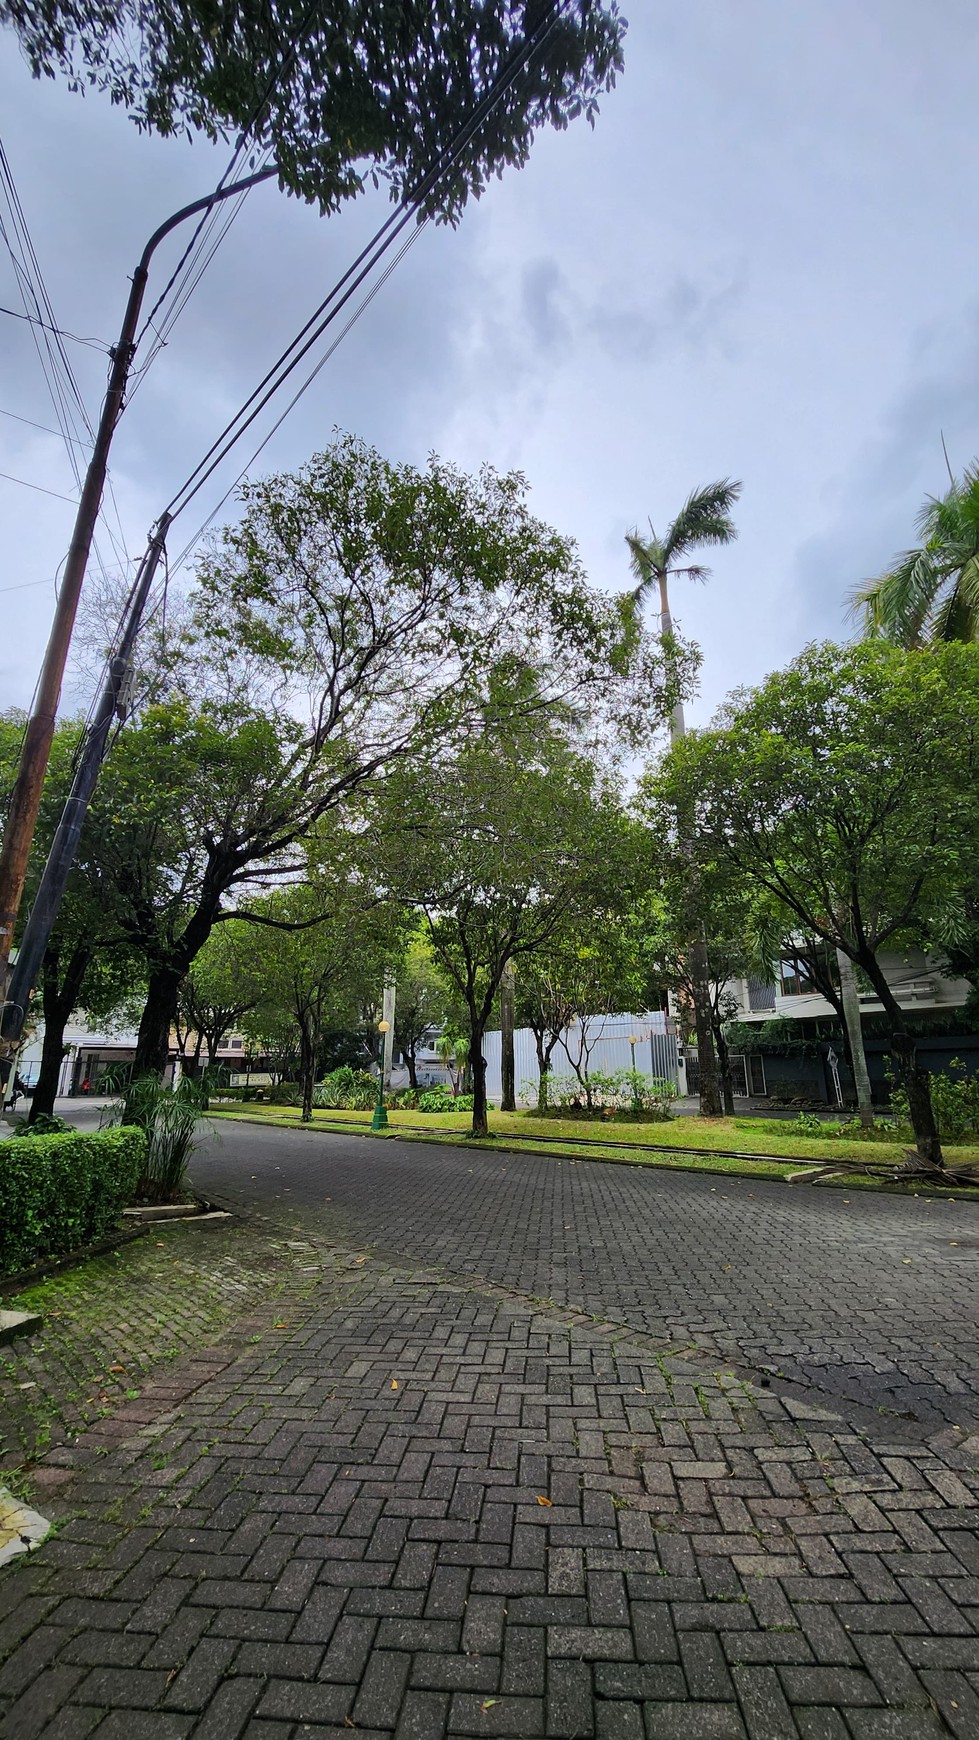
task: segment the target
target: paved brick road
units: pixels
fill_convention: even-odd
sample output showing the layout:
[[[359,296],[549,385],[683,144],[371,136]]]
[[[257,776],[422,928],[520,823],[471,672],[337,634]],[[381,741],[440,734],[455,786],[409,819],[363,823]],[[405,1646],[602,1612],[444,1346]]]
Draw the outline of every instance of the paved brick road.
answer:
[[[831,1196],[807,1202],[757,1186],[719,1202],[699,1180],[342,1142],[232,1130],[198,1172],[258,1202],[282,1256],[269,1264],[269,1296],[215,1346],[145,1372],[140,1395],[48,1455],[37,1472],[37,1502],[63,1526],[36,1554],[0,1571],[0,1736],[22,1740],[287,1740],[359,1730],[366,1740],[524,1740],[933,1740],[979,1740],[979,1431],[813,1405],[750,1384],[671,1340],[641,1284],[641,1253],[661,1212],[691,1249],[690,1218],[746,1232],[757,1214],[788,1249],[785,1215],[825,1216],[838,1244],[853,1228]],[[534,1291],[558,1295],[608,1276],[638,1326],[626,1328],[525,1296],[523,1289],[368,1253],[353,1229],[359,1220],[389,1246],[417,1241],[427,1213],[433,1258],[484,1270],[523,1264]],[[861,1200],[864,1248],[880,1269],[879,1219],[897,1241],[910,1237],[916,1204]],[[226,1248],[189,1226],[172,1234],[174,1302],[200,1284],[201,1252]],[[554,1282],[548,1246],[558,1232],[575,1269],[567,1286]],[[663,1233],[646,1254],[651,1287],[667,1268]],[[727,1236],[711,1323],[731,1287]],[[911,1302],[918,1281],[906,1272],[890,1284]],[[564,1219],[545,1221],[534,1205],[550,1197]],[[252,1221],[237,1235],[248,1253],[263,1223]],[[625,1256],[615,1277],[615,1214]],[[756,1235],[751,1273],[765,1280]],[[966,1237],[967,1210],[947,1210]]]
[[[488,1278],[529,1295],[569,1303],[661,1336],[664,1332],[751,1372],[780,1373],[807,1389],[925,1421],[968,1424],[979,1419],[979,1292],[979,1205],[855,1192],[849,1202],[840,1191],[523,1156],[238,1126],[224,1125],[222,1138],[200,1155],[195,1172],[202,1185],[275,1216],[294,1214],[393,1254]]]

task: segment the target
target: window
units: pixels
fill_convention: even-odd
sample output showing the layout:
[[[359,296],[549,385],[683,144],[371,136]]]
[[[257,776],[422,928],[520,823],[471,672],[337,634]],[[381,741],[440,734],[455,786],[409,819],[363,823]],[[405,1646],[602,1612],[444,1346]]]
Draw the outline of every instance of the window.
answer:
[[[818,994],[815,986],[802,962],[797,960],[781,962],[779,968],[781,996],[785,997],[798,996],[810,996]]]

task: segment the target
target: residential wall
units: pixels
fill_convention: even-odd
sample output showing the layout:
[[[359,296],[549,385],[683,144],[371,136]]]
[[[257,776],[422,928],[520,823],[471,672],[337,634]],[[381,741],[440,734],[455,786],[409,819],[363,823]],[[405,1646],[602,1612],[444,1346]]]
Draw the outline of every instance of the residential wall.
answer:
[[[677,1041],[673,1024],[662,1012],[639,1014],[617,1014],[590,1019],[585,1025],[589,1043],[593,1042],[589,1068],[608,1073],[632,1067],[632,1056],[628,1037],[635,1035],[640,1039],[635,1049],[636,1068],[643,1074],[666,1078],[679,1085]],[[539,1077],[534,1036],[530,1029],[518,1029],[514,1034],[515,1072],[518,1105],[535,1103]],[[501,1033],[495,1030],[484,1035],[483,1052],[487,1065],[487,1098],[498,1103],[502,1095],[501,1068]],[[575,1027],[563,1032],[552,1056],[552,1077],[573,1076],[570,1056],[580,1056],[580,1035]]]

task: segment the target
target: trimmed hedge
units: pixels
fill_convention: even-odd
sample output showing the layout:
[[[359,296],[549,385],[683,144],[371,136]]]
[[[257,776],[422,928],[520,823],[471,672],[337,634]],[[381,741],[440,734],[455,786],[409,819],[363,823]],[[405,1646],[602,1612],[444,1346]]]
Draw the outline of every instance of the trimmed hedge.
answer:
[[[0,1142],[0,1275],[9,1274],[44,1259],[69,1253],[104,1236],[134,1193],[146,1161],[147,1139],[144,1130],[126,1126],[98,1132],[15,1138]]]

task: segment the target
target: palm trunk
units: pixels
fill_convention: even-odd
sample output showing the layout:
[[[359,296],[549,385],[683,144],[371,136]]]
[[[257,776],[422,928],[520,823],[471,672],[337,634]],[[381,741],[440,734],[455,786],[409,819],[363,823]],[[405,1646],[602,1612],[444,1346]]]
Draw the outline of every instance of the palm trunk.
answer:
[[[716,1040],[716,1049],[725,1115],[733,1116],[735,1112],[733,1078],[728,1047],[722,1031],[721,1024],[717,1023],[713,1028],[713,1034]]]
[[[688,956],[688,967],[697,1039],[698,1057],[700,1114],[706,1117],[722,1116],[722,1108],[714,1041],[707,944],[702,933],[690,946]]]
[[[866,1128],[872,1127],[874,1120],[870,1082],[863,1037],[861,1009],[853,962],[844,951],[836,949],[845,1026],[848,1042],[849,1060],[856,1092],[859,1121]]]

